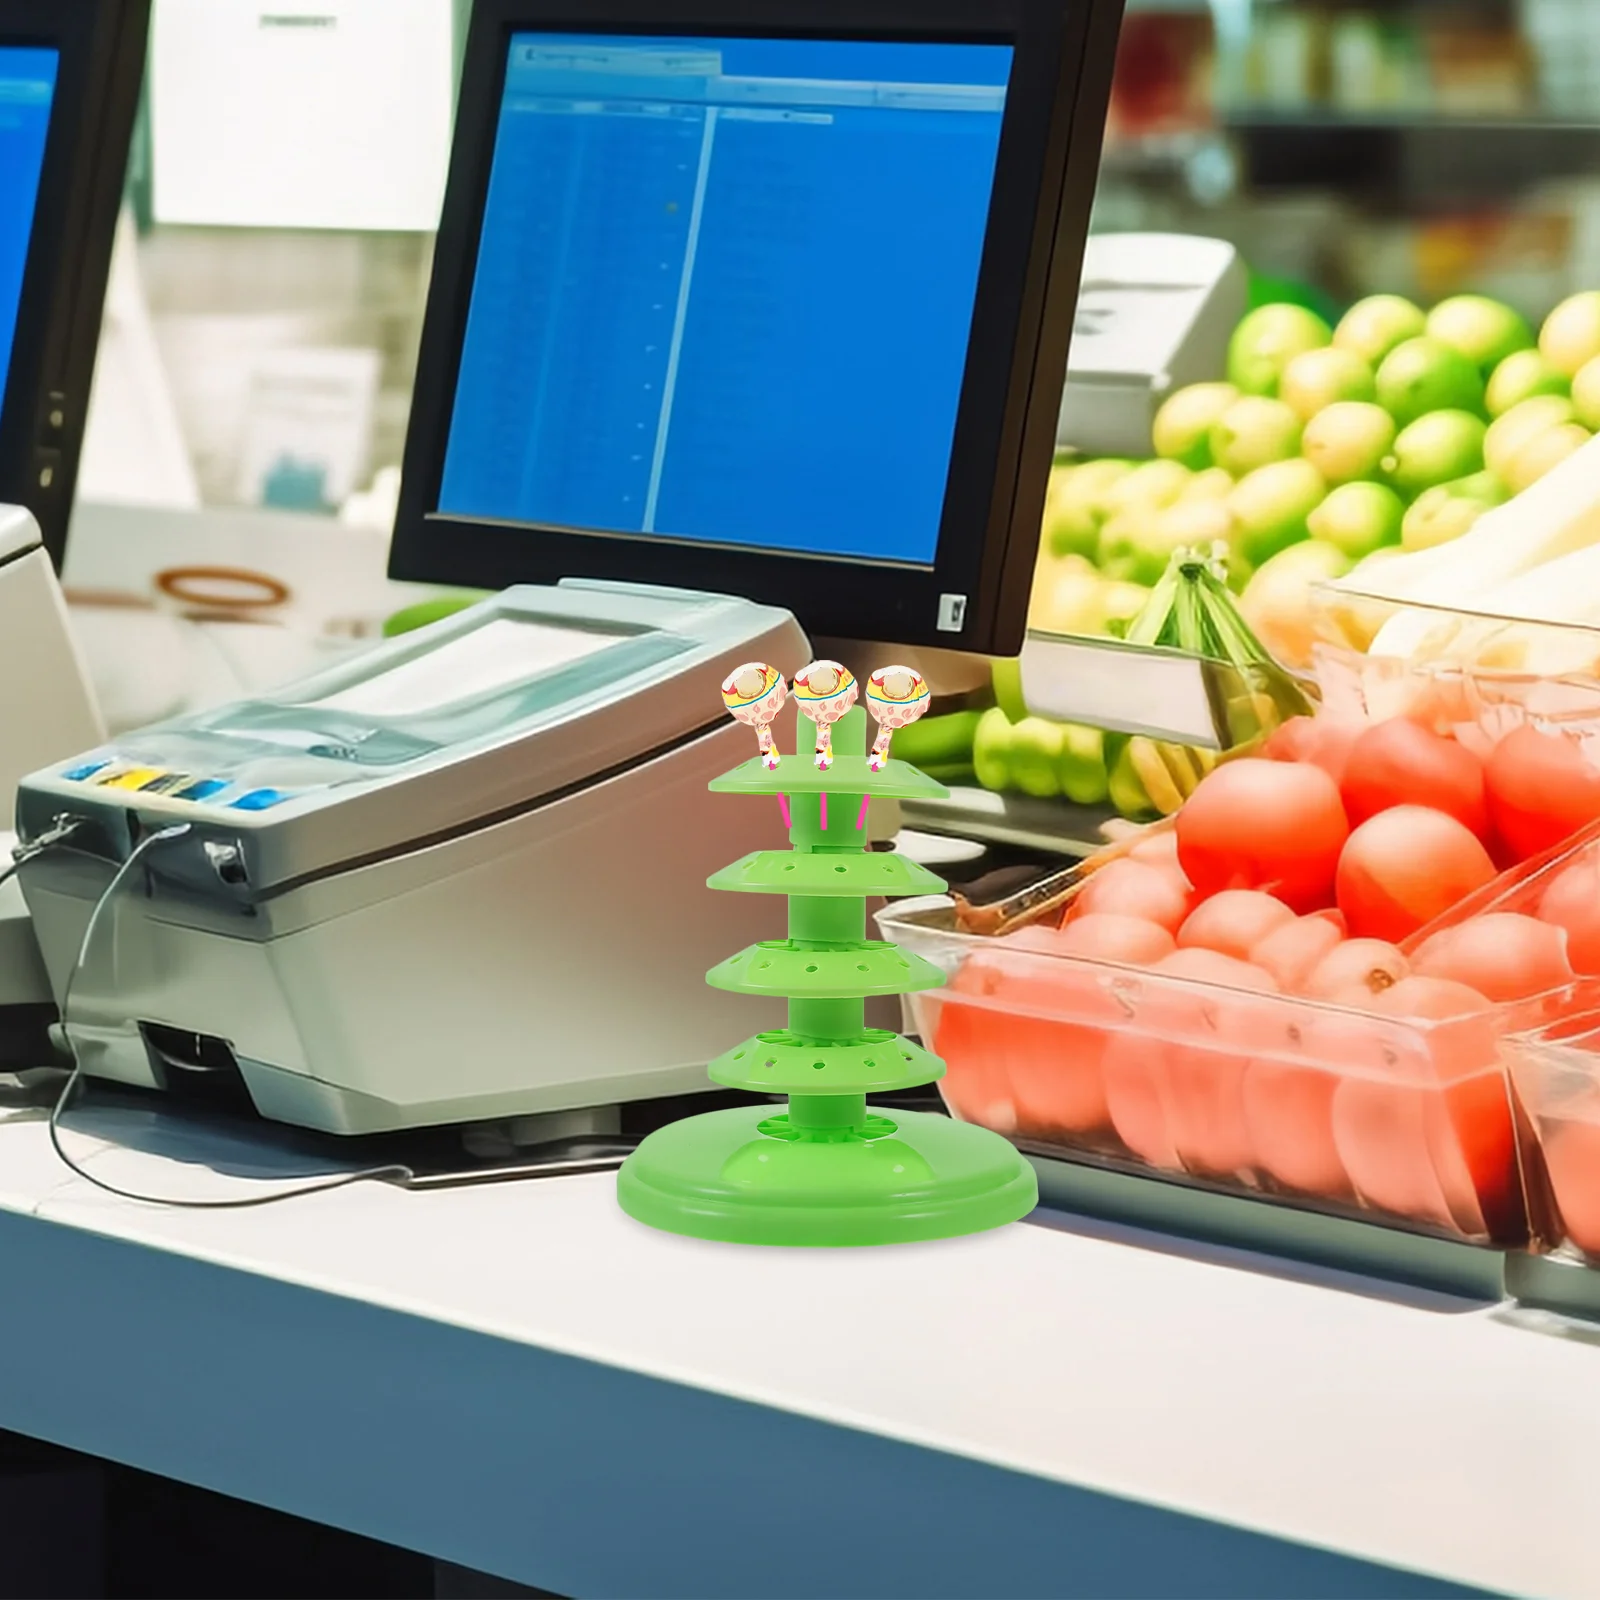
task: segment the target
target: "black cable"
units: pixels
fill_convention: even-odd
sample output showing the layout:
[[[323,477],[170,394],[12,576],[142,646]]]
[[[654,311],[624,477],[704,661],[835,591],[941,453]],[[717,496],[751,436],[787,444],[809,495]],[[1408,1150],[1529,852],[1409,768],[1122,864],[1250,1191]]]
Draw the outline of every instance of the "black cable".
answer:
[[[362,1181],[396,1179],[409,1182],[415,1176],[411,1168],[398,1163],[352,1171],[266,1194],[223,1200],[193,1200],[171,1199],[125,1189],[98,1177],[68,1155],[62,1143],[60,1121],[85,1073],[70,1034],[69,1009],[72,990],[89,957],[92,942],[102,916],[114,896],[146,852],[156,844],[188,834],[191,824],[179,823],[145,836],[121,864],[91,911],[73,968],[68,975],[60,1006],[60,1032],[73,1066],[48,1118],[50,1144],[59,1160],[76,1176],[103,1192],[131,1201],[187,1209],[246,1209],[343,1187]],[[30,854],[60,843],[82,824],[74,823],[63,831],[33,842]]]

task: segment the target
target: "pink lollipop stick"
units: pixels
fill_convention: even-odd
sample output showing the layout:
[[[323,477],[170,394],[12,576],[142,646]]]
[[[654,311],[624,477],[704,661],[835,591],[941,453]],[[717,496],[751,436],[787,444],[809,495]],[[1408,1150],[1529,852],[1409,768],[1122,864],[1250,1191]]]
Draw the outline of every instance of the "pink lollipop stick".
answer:
[[[787,795],[780,794],[778,798],[783,824],[786,830],[792,829],[792,819]]]
[[[856,830],[861,831],[864,827],[870,801],[870,796],[864,794],[861,804],[856,824]]]
[[[823,790],[819,795],[819,816],[821,829],[826,833],[828,826],[828,814],[827,793]]]

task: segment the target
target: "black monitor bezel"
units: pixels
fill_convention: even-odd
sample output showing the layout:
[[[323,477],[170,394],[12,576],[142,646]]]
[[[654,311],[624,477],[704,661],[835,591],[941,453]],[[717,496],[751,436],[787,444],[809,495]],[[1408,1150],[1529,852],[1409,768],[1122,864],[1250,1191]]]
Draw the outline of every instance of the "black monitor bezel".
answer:
[[[58,571],[63,562],[114,240],[143,74],[149,30],[150,0],[4,0],[0,5],[0,46],[47,47],[58,51],[58,68],[11,357],[0,405],[0,502],[23,505],[33,513]]]
[[[395,579],[491,588],[577,576],[733,592],[790,609],[813,636],[1005,653],[1020,647],[1109,94],[1122,0],[604,0],[477,0],[465,50],[454,143],[421,345],[389,570]],[[1008,42],[1015,50],[937,553],[930,566],[788,553],[661,537],[441,514],[437,505],[511,36],[518,31]],[[951,627],[949,595],[962,598],[960,626]]]

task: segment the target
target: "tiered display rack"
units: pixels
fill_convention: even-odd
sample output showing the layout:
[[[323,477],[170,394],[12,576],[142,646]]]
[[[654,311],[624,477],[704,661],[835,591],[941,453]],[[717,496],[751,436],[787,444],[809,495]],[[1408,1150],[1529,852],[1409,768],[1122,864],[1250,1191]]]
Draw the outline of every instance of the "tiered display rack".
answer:
[[[871,799],[941,798],[944,788],[913,767],[893,759],[874,773],[864,753],[866,717],[859,707],[835,725],[833,765],[819,772],[806,753],[785,758],[773,772],[757,757],[712,782],[713,792],[784,801],[790,821],[791,849],[756,851],[710,878],[713,890],[780,895],[788,899],[788,937],[753,944],[710,971],[707,982],[723,991],[788,1000],[787,1028],[751,1036],[710,1063],[707,1074],[718,1084],[766,1097],[787,1096],[786,1110],[767,1102],[693,1117],[650,1134],[619,1172],[618,1201],[637,1220],[667,1231],[726,1242],[803,1246],[865,1245],[926,1240],[981,1231],[1018,1220],[1038,1202],[1034,1169],[1008,1141],[987,1130],[931,1113],[869,1110],[867,1096],[905,1091],[941,1078],[943,1062],[905,1037],[865,1026],[865,999],[939,987],[945,975],[926,959],[865,935],[868,898],[941,893],[944,882],[901,854],[869,850],[864,822]]]

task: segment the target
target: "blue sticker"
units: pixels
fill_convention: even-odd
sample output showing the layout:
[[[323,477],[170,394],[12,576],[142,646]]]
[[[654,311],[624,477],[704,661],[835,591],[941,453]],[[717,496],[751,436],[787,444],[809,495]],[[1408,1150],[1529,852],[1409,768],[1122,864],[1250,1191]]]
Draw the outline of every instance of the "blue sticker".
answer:
[[[290,798],[287,792],[271,788],[263,788],[251,791],[233,802],[231,808],[249,811],[260,811],[268,809]]]
[[[193,802],[206,801],[230,786],[228,780],[218,779],[205,779],[193,783],[176,794],[175,799]]]
[[[98,760],[63,771],[62,776],[66,781],[83,782],[103,771],[112,764],[109,758]]]

